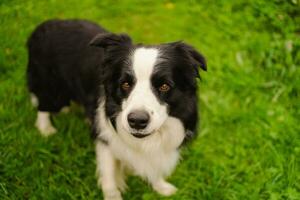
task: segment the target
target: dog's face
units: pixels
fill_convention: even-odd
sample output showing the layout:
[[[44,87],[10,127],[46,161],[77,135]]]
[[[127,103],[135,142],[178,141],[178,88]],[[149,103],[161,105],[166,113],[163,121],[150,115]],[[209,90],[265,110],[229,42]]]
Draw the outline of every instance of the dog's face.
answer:
[[[133,45],[130,38],[126,35],[102,34],[95,37],[91,43],[92,45],[104,48],[105,52],[103,75],[103,79],[105,90],[106,102],[105,107],[106,115],[116,129],[123,129],[127,134],[137,138],[143,138],[152,134],[159,130],[168,119],[170,117],[175,117],[182,123],[187,133],[192,133],[195,131],[197,119],[197,94],[196,94],[198,71],[199,66],[206,71],[206,66],[204,57],[193,48],[185,43],[178,42],[153,46]]]

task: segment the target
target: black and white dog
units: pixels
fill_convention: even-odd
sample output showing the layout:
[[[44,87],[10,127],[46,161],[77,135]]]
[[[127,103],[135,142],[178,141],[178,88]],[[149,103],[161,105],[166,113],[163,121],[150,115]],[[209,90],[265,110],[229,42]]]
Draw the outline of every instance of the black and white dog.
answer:
[[[98,182],[102,188],[105,199],[122,199],[120,191],[125,189],[125,174],[130,173],[141,177],[148,181],[157,192],[163,195],[170,195],[177,191],[175,187],[169,183],[165,179],[173,170],[179,158],[179,148],[181,144],[195,135],[198,120],[197,95],[197,82],[199,68],[206,70],[205,58],[191,46],[182,42],[178,42],[154,45],[133,44],[129,36],[125,34],[113,34],[93,23],[81,20],[50,20],[39,25],[28,40],[29,57],[27,73],[28,86],[32,96],[32,102],[38,108],[36,126],[44,136],[52,135],[57,130],[51,125],[50,113],[59,112],[69,105],[71,100],[80,103],[84,107],[87,115],[92,122],[92,129],[95,136]]]

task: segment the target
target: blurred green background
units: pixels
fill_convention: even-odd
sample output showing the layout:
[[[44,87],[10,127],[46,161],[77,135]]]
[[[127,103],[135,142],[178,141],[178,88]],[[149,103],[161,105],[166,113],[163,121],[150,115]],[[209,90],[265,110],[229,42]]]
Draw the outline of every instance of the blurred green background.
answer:
[[[128,179],[129,189],[124,195],[124,199],[166,199],[187,200],[191,199],[212,200],[241,200],[269,199],[300,200],[300,41],[300,0],[248,0],[232,1],[224,0],[140,1],[52,0],[47,1],[1,0],[0,5],[0,199],[100,199],[102,194],[96,185],[94,151],[93,143],[89,136],[89,129],[80,110],[76,109],[69,114],[59,114],[54,117],[54,123],[58,131],[56,135],[46,139],[41,137],[34,126],[36,111],[30,104],[29,97],[25,85],[25,72],[27,61],[26,40],[37,24],[51,18],[83,18],[97,22],[112,32],[125,32],[132,36],[134,42],[157,43],[183,40],[193,45],[205,55],[208,61],[208,73],[202,73],[202,81],[199,81],[200,89],[201,124],[199,137],[189,146],[183,149],[182,160],[169,180],[179,188],[175,196],[167,198],[159,196],[145,183],[135,176]]]

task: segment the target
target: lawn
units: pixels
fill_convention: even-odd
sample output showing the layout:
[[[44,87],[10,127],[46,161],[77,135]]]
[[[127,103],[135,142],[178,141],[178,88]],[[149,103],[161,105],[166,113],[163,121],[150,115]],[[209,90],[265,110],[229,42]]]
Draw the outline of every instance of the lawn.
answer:
[[[84,119],[82,111],[77,107],[69,114],[58,114],[53,119],[59,133],[49,138],[42,138],[34,126],[36,112],[30,103],[25,80],[25,72],[27,61],[26,40],[37,24],[51,18],[83,18],[97,22],[113,32],[125,32],[132,36],[135,42],[156,43],[183,40],[193,45],[206,56],[208,63],[208,71],[201,74],[199,101],[201,111],[201,121],[199,129],[199,137],[188,146],[182,149],[182,160],[169,180],[177,186],[179,190],[174,196],[167,198],[159,196],[145,183],[135,176],[128,179],[129,188],[123,199],[150,200],[159,199],[190,200],[194,199],[209,200],[252,200],[261,199],[280,200],[300,200],[300,0],[280,0],[272,1],[252,0],[230,1],[223,0],[211,1],[207,0],[173,1],[141,1],[53,0],[49,1],[1,0],[0,5],[0,199],[100,199],[102,195],[96,184],[94,151],[93,142],[89,135],[89,128]]]

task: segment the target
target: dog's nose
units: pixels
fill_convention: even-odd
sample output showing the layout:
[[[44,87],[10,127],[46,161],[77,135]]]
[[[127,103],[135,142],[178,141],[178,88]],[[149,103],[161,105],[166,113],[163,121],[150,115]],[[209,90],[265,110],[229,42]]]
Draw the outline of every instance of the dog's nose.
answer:
[[[128,114],[127,118],[128,120],[128,122],[131,128],[139,130],[144,129],[145,129],[149,122],[150,118],[149,114],[145,111],[140,110],[136,110]]]

